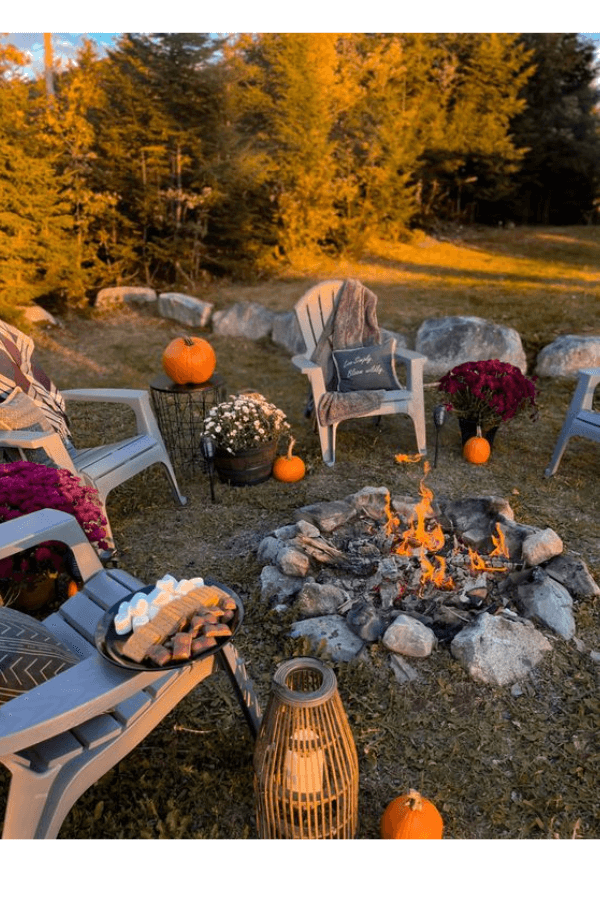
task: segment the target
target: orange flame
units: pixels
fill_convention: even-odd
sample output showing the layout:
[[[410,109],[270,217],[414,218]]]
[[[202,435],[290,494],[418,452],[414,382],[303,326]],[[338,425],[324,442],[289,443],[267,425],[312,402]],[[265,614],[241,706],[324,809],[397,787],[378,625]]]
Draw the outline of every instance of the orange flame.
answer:
[[[420,461],[422,457],[422,454],[410,454],[412,455],[404,454],[397,454],[394,458],[397,463],[415,463]]]
[[[433,498],[433,492],[425,486],[424,480],[430,470],[429,464],[425,461],[424,470],[424,475],[420,482],[419,491],[421,499],[415,508],[415,514],[409,525],[408,529],[402,534],[402,539],[395,551],[398,555],[410,555],[417,546],[423,551],[434,552],[439,551],[444,546],[445,536],[439,523],[435,523],[432,528],[427,527],[426,517],[434,514],[430,503]]]
[[[455,584],[451,576],[446,576],[446,560],[442,557],[437,555],[433,557],[437,563],[437,569],[430,560],[423,556],[421,560],[421,587],[425,586],[427,583],[432,582],[439,590],[454,590]]]
[[[506,542],[505,536],[498,522],[497,521],[496,526],[497,537],[492,534],[491,539],[495,549],[490,553],[490,557],[500,556],[507,559],[511,556]]]

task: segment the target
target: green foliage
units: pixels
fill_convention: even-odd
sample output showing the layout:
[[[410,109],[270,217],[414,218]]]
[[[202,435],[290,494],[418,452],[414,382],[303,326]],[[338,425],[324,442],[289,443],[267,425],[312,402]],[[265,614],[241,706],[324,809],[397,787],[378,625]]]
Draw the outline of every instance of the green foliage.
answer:
[[[598,114],[600,65],[596,62],[595,46],[576,33],[536,33],[520,35],[520,43],[532,54],[533,74],[521,92],[527,106],[512,124],[515,143],[526,151],[521,169],[513,181],[513,189],[509,214],[519,221],[561,224],[588,223],[592,221],[600,190],[600,134]]]
[[[495,221],[508,215],[522,219],[592,221],[600,176],[592,46],[569,34],[403,33],[261,33],[229,35],[227,41],[196,33],[124,34],[107,58],[99,58],[90,42],[85,43],[75,64],[56,76],[54,100],[46,98],[44,79],[27,83],[17,75],[23,60],[12,46],[0,43],[0,302],[4,309],[42,297],[81,306],[105,284],[127,282],[195,291],[207,275],[243,277],[274,273],[279,266],[314,250],[356,256],[373,240],[396,241],[417,225],[425,229],[440,220]]]

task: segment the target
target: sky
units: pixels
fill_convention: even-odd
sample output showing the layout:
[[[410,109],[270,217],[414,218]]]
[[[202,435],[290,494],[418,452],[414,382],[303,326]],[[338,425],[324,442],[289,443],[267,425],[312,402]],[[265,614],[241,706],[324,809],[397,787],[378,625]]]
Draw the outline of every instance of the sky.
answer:
[[[485,20],[453,14],[453,21],[449,22],[445,14],[427,16],[427,24],[414,18],[406,21],[404,16],[396,14],[391,21],[388,14],[381,22],[376,14],[371,25],[366,22],[355,22],[356,27],[349,27],[351,22],[336,23],[335,28],[327,29],[327,22],[315,19],[313,27],[302,27],[299,20],[282,21],[277,24],[273,18],[273,27],[265,28],[260,11],[256,17],[256,25],[249,27],[245,14],[238,17],[239,23],[234,26],[231,19],[227,28],[227,17],[208,22],[198,21],[199,17],[194,17],[194,22],[178,20],[169,16],[169,23],[146,20],[144,13],[134,16],[139,22],[128,21],[122,31],[109,33],[87,32],[72,33],[52,32],[54,60],[58,68],[74,58],[85,36],[94,41],[100,50],[111,47],[120,34],[126,31],[193,31],[201,26],[219,25],[219,32],[263,30],[317,31],[336,30],[342,25],[346,30],[355,31],[372,30],[397,31],[430,31],[435,22],[435,31],[538,31],[543,23],[545,31],[575,31],[577,27],[569,27],[568,23],[551,20],[545,15],[537,18],[536,27],[519,14],[510,28],[511,15],[504,23],[498,20],[495,28],[491,19],[485,28]],[[43,74],[44,62],[43,33],[31,33],[25,31],[1,32],[3,41],[8,41],[27,53],[31,61],[27,71],[29,75],[39,76]],[[600,33],[580,32],[596,42],[600,51]],[[15,20],[24,22],[24,18],[17,16]],[[36,15],[36,24],[40,21]],[[127,18],[131,19],[129,12]]]

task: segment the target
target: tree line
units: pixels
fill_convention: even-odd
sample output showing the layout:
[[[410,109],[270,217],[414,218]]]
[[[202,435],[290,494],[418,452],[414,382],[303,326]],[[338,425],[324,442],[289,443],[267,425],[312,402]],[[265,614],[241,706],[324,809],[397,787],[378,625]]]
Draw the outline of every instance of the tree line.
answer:
[[[127,33],[104,58],[86,41],[73,65],[56,75],[51,93],[44,78],[28,80],[18,74],[24,60],[9,42],[0,43],[0,312],[36,299],[83,306],[101,285],[134,282],[193,290],[205,274],[243,277],[273,273],[296,252],[311,246],[332,254],[359,254],[373,235],[398,241],[416,226],[427,230],[442,222],[576,224],[596,221],[600,178],[597,70],[593,44],[576,34],[416,33],[236,34],[221,38],[199,33]]]

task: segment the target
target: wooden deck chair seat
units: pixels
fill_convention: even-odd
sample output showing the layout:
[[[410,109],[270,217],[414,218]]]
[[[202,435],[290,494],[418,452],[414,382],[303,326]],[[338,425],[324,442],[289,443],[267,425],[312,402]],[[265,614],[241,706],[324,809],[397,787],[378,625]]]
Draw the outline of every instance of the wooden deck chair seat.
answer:
[[[333,466],[335,462],[337,422],[321,424],[318,413],[321,402],[328,395],[326,365],[322,345],[318,362],[313,359],[323,334],[335,314],[345,282],[341,280],[332,280],[319,283],[303,295],[294,308],[306,349],[304,354],[293,356],[292,364],[308,378],[315,418],[315,426],[318,431],[323,459],[326,465]],[[394,354],[394,361],[404,366],[405,376],[405,388],[385,390],[382,401],[377,407],[365,412],[358,412],[347,418],[360,418],[402,413],[412,418],[418,453],[426,454],[426,435],[423,384],[423,370],[427,357],[417,352],[397,347]]]
[[[121,569],[104,569],[74,517],[48,508],[0,525],[0,559],[47,540],[61,541],[71,548],[85,585],[40,624],[74,656],[72,666],[0,705],[0,761],[11,774],[2,838],[55,838],[66,816],[81,794],[134,748],[185,695],[220,666],[225,669],[253,736],[257,734],[261,712],[243,663],[232,642],[223,645],[215,655],[177,669],[149,672],[122,668],[106,660],[95,648],[94,637],[96,626],[106,610],[143,584]],[[0,658],[0,686],[3,665]]]
[[[545,469],[545,477],[551,477],[556,473],[569,440],[576,435],[595,441],[600,441],[600,412],[593,410],[594,393],[600,381],[600,368],[579,369],[577,385],[565,417],[564,423],[558,437],[549,466]]]

